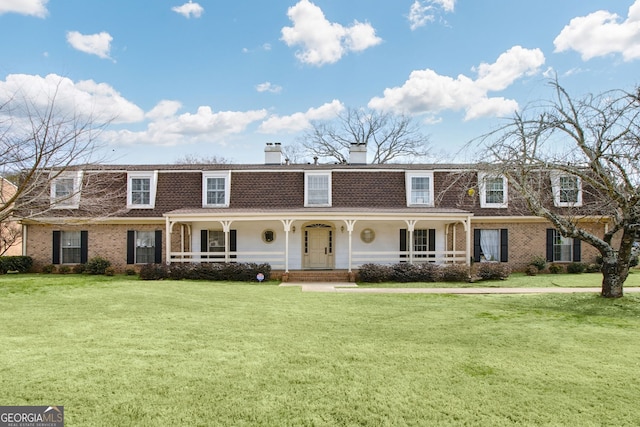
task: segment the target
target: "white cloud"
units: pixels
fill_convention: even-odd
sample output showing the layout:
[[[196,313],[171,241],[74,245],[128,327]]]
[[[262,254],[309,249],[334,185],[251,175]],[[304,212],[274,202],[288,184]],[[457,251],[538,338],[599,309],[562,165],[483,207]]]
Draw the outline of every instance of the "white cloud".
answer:
[[[106,132],[102,135],[109,142],[115,144],[144,144],[166,146],[171,146],[199,142],[221,142],[226,137],[244,132],[250,124],[263,119],[267,116],[266,110],[257,110],[242,112],[229,111],[215,112],[208,106],[200,106],[195,113],[176,114],[181,107],[180,102],[163,100],[145,116],[150,120],[145,130],[139,131],[123,130]]]
[[[110,53],[112,37],[109,33],[105,32],[97,33],[99,34],[84,35],[76,31],[69,31],[67,34],[67,42],[74,48],[85,53],[96,55],[104,59],[110,59]]]
[[[503,116],[511,113],[518,108],[516,101],[499,97],[489,98],[488,92],[504,90],[521,77],[537,73],[545,60],[543,53],[538,49],[526,49],[516,46],[503,53],[494,64],[482,64],[476,68],[478,76],[476,80],[460,74],[457,78],[439,75],[431,69],[413,71],[406,82],[400,87],[384,89],[384,97],[373,97],[367,106],[374,109],[415,114],[435,114],[445,110],[465,110],[465,120],[489,116]]]
[[[0,15],[7,13],[15,13],[43,18],[47,15],[48,12],[46,6],[49,0],[0,0]]]
[[[440,9],[446,12],[453,12],[455,7],[455,0],[415,0],[413,4],[411,5],[408,17],[410,28],[412,31],[424,26],[428,23],[435,21],[436,16],[439,12]]]
[[[278,85],[275,85],[270,82],[267,82],[256,85],[256,90],[259,92],[264,92],[279,93],[282,91],[282,87]]]
[[[294,6],[289,8],[288,17],[293,23],[293,27],[282,27],[282,40],[289,46],[301,46],[301,50],[296,53],[296,57],[303,63],[319,66],[336,62],[349,52],[358,52],[379,44],[382,40],[375,35],[375,29],[369,24],[356,21],[349,27],[345,27],[339,24],[328,21],[320,8],[308,0],[301,0]]]
[[[193,17],[198,18],[203,14],[204,10],[202,6],[197,3],[194,3],[190,0],[189,2],[184,4],[180,6],[173,7],[171,10],[182,15],[187,18]]]
[[[317,108],[311,108],[304,113],[300,112],[287,116],[272,116],[261,124],[258,130],[262,133],[272,134],[286,132],[294,133],[307,129],[311,127],[311,122],[315,120],[323,120],[330,119],[336,116],[345,109],[344,105],[338,100],[333,100],[332,102],[324,104]]]
[[[91,80],[81,81],[75,83],[70,79],[53,74],[43,77],[36,75],[12,74],[7,76],[5,81],[0,81],[0,105],[11,100],[26,101],[30,107],[43,111],[51,107],[51,101],[55,101],[55,113],[64,116],[84,115],[98,122],[129,123],[143,120],[144,112],[137,106],[124,98],[113,88],[105,83],[97,83]]]
[[[640,0],[637,0],[630,6],[627,19],[621,22],[621,18],[616,14],[601,10],[582,17],[577,17],[571,20],[554,40],[555,52],[563,52],[569,50],[574,50],[579,53],[584,61],[594,58],[614,53],[621,53],[625,61],[631,61],[640,58]]]

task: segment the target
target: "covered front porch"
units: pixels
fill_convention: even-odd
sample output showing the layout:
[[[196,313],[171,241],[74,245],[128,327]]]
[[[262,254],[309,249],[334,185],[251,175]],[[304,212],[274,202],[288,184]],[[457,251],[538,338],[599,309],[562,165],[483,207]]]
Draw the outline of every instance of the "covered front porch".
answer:
[[[351,273],[365,263],[392,264],[400,262],[417,263],[429,262],[438,264],[453,263],[469,264],[471,257],[471,214],[463,211],[428,208],[366,213],[354,211],[317,210],[255,211],[204,208],[169,212],[164,215],[166,223],[165,260],[167,264],[176,263],[223,262],[269,263],[273,269],[288,273],[293,270],[344,270]]]

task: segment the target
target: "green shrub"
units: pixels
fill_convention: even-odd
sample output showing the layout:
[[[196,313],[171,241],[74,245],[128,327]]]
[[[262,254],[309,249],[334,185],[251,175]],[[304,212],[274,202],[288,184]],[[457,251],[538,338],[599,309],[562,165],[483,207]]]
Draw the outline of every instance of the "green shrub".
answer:
[[[561,265],[555,264],[551,264],[549,267],[549,269],[550,273],[554,274],[558,274],[562,272],[564,272],[565,268]]]
[[[42,267],[42,272],[46,274],[48,274],[55,273],[57,270],[56,266],[52,264],[47,264]]]
[[[538,255],[533,258],[529,265],[536,267],[539,271],[541,271],[545,269],[547,264],[546,258],[542,256]]]
[[[162,280],[168,278],[168,270],[165,264],[145,264],[140,269],[140,280]]]
[[[75,264],[72,269],[73,273],[77,274],[81,274],[85,272],[86,268],[86,264]]]
[[[460,264],[451,264],[445,266],[441,268],[442,275],[440,280],[447,282],[468,282],[470,279],[470,274],[468,266]]]
[[[106,268],[104,274],[107,276],[114,276],[115,274],[115,268],[111,266],[110,266]]]
[[[579,274],[585,272],[586,268],[587,268],[586,264],[585,264],[578,262],[574,262],[570,264],[568,264],[566,269],[568,273],[575,274]]]
[[[477,270],[477,275],[483,280],[505,280],[510,276],[511,270],[509,266],[505,264],[501,263],[493,262],[488,263],[480,263]]]
[[[67,274],[71,273],[72,269],[71,266],[67,265],[60,265],[60,266],[58,269],[58,273],[61,274]]]
[[[601,265],[600,265],[596,263],[591,263],[593,264],[588,264],[586,270],[587,273],[596,273],[601,272]]]
[[[630,264],[629,265],[630,267],[634,267],[638,266],[639,262],[638,256],[632,256],[630,260]]]
[[[525,274],[528,276],[536,276],[539,272],[540,270],[534,265],[530,265],[526,267]]]
[[[33,259],[28,256],[0,256],[0,274],[5,274],[10,271],[13,272],[25,273],[29,271],[33,264]]]
[[[176,280],[188,279],[195,280],[199,280],[220,281],[224,280],[235,281],[257,281],[257,276],[260,272],[264,277],[264,280],[268,281],[271,275],[271,265],[266,263],[261,264],[253,263],[201,263],[187,264],[177,263],[169,266],[167,270],[167,277]]]
[[[360,266],[358,275],[361,282],[374,283],[380,283],[384,282],[391,281],[392,271],[392,267],[378,264],[371,263],[367,263]]]
[[[111,262],[104,258],[97,256],[87,262],[85,271],[90,274],[96,275],[105,274],[105,269],[111,266]]]
[[[135,276],[137,273],[135,269],[133,268],[129,268],[125,269],[125,275],[130,276]]]

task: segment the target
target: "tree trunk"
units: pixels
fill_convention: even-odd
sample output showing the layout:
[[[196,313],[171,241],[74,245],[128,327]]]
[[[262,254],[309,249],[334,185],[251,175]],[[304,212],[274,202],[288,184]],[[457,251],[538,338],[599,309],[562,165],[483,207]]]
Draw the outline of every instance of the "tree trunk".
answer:
[[[617,262],[610,263],[605,262],[602,266],[602,272],[603,276],[602,285],[601,296],[605,298],[618,298],[623,297],[623,284],[627,277],[629,268],[628,265],[622,266]]]

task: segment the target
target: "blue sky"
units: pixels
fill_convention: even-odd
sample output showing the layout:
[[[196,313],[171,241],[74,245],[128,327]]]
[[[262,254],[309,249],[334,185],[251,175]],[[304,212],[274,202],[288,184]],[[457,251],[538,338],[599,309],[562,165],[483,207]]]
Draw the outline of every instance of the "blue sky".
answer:
[[[497,127],[504,119],[529,103],[552,96],[546,80],[557,73],[560,83],[576,96],[617,88],[630,90],[640,83],[640,0],[481,0],[251,0],[233,1],[207,0],[0,0],[0,103],[19,90],[37,98],[57,87],[59,99],[68,103],[68,108],[114,119],[101,137],[114,163],[172,163],[184,154],[223,157],[237,163],[263,163],[265,142],[280,142],[286,145],[298,140],[313,120],[329,120],[345,108],[367,108],[411,114],[428,136],[440,160],[460,160],[465,155],[459,151],[468,141]]]

